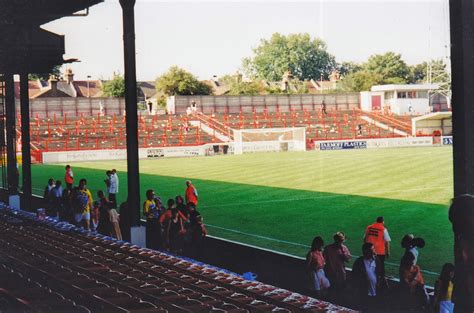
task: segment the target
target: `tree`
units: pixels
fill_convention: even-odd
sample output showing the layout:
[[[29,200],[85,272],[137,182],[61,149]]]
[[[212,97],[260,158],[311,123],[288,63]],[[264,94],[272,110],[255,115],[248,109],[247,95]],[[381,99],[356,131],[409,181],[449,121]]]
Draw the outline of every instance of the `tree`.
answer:
[[[108,81],[103,84],[103,91],[106,96],[111,97],[124,97],[125,93],[125,82],[123,76],[114,74],[114,75],[113,79]]]
[[[382,76],[379,74],[368,72],[370,71],[362,70],[350,74],[346,76],[339,82],[337,86],[338,90],[343,91],[348,91],[357,92],[370,90],[373,85],[377,85],[382,80]]]
[[[446,69],[446,65],[441,58],[435,60],[431,60],[431,82],[434,83],[445,84],[450,83],[450,79],[449,74]],[[412,78],[412,83],[428,83],[429,81],[428,73],[430,65],[427,61],[421,63],[410,67]]]
[[[169,96],[174,95],[208,95],[212,94],[212,87],[202,82],[200,82],[197,78],[187,71],[176,66],[172,66],[167,72],[160,76],[156,80],[156,88],[158,92],[161,92]]]
[[[403,83],[409,82],[411,78],[410,76],[411,72],[409,66],[401,59],[401,55],[393,52],[388,52],[381,55],[373,55],[369,57],[368,61],[364,64],[363,69],[371,73],[380,75],[382,79],[379,83],[387,83],[395,81]]]
[[[343,91],[368,91],[373,85],[392,84],[405,84],[411,82],[413,79],[412,69],[401,59],[401,55],[393,52],[388,52],[384,54],[373,55],[369,57],[368,61],[360,66],[355,66],[352,68],[353,72],[346,75],[337,88]]]
[[[259,79],[271,81],[280,81],[283,75],[286,71],[290,71],[292,75],[300,80],[321,79],[321,75],[325,79],[335,67],[335,58],[327,52],[326,44],[320,39],[311,39],[310,35],[306,33],[302,34],[292,34],[285,36],[275,32],[269,40],[262,39],[259,46],[253,50],[255,56],[243,59],[243,67],[246,74],[253,79]]]
[[[59,78],[61,75],[61,65],[57,65],[53,67],[50,72],[46,73],[32,73],[28,75],[28,79],[31,80],[40,80],[45,81],[49,80],[50,76],[55,76],[53,77]]]
[[[337,70],[341,76],[342,77],[344,77],[348,75],[359,71],[363,69],[363,66],[354,62],[343,62],[341,63],[336,65]]]

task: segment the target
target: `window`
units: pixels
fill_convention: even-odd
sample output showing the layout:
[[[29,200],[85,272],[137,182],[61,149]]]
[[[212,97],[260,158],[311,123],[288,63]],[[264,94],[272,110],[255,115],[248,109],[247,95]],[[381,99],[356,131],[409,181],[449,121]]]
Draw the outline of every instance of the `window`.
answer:
[[[400,98],[398,99],[403,98],[401,99],[407,98],[407,92],[397,92],[397,98]]]
[[[407,94],[407,98],[416,98],[416,96],[417,92],[415,91],[408,91]]]
[[[385,99],[390,99],[394,98],[394,91],[387,91],[389,92],[385,92]]]
[[[417,94],[417,98],[421,98],[425,99],[428,98],[428,92],[426,91],[418,91]]]

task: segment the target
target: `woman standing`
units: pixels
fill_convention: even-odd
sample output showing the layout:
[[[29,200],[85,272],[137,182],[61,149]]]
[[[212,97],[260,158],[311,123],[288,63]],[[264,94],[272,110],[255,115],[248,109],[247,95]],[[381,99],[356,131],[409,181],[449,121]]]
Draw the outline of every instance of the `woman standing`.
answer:
[[[177,254],[181,253],[181,246],[182,248],[181,240],[184,233],[183,221],[182,220],[177,209],[173,208],[171,212],[171,217],[168,222],[166,229],[166,237],[167,245],[171,253]]]
[[[309,272],[311,281],[311,290],[315,292],[316,297],[320,298],[324,296],[326,291],[330,286],[329,280],[327,278],[324,271],[325,261],[323,254],[323,248],[324,244],[323,240],[319,235],[313,239],[311,249],[308,253],[306,258],[307,264],[307,268]]]

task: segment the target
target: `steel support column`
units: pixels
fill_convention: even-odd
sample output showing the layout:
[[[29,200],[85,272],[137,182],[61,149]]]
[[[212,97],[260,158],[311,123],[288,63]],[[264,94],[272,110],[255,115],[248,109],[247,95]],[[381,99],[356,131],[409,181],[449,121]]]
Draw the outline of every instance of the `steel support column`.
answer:
[[[449,0],[450,9],[452,81],[453,141],[454,176],[454,193],[455,197],[465,194],[474,195],[474,87],[474,8],[472,0]],[[474,231],[471,227],[474,223],[474,207],[465,207],[460,210],[451,208],[450,217],[453,227],[455,240],[454,245],[454,251],[456,271],[454,289],[455,312],[474,312]]]
[[[16,158],[16,135],[15,120],[16,116],[15,104],[14,81],[13,74],[7,73],[5,76],[5,87],[6,91],[5,104],[6,129],[7,145],[7,179],[8,191],[10,195],[14,195],[18,194],[18,172]]]
[[[22,206],[28,209],[30,206],[30,202],[32,194],[31,160],[30,133],[30,124],[29,101],[28,78],[28,74],[23,72],[20,76],[20,91],[21,113],[21,134],[22,156],[22,182],[23,198],[24,204],[23,202]]]
[[[127,166],[128,188],[128,197],[126,218],[129,220],[131,227],[139,225],[140,213],[140,188],[139,184],[138,131],[137,96],[135,46],[134,6],[136,0],[120,0],[123,16],[123,33],[124,49],[125,81],[126,136],[127,142]],[[123,233],[126,239],[130,240],[130,227]]]

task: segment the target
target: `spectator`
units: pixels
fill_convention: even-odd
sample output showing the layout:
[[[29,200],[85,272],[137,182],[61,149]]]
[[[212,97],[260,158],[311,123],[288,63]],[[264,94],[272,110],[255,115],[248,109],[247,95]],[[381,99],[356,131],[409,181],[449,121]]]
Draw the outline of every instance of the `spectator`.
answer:
[[[204,238],[206,237],[208,233],[203,222],[203,218],[199,215],[196,219],[196,224],[189,229],[188,231],[190,234],[189,255],[193,258],[199,259],[199,258],[201,254],[203,243]]]
[[[167,204],[167,208],[161,216],[160,219],[160,223],[163,225],[167,225],[169,218],[170,220],[172,216],[172,212],[174,209],[178,209],[176,207],[175,200],[173,199],[168,199]],[[178,210],[178,214],[183,221],[186,221],[187,219],[188,218],[184,215]]]
[[[74,188],[72,195],[72,201],[74,212],[74,219],[78,226],[82,221],[84,226],[86,230],[90,230],[90,214],[92,207],[93,201],[92,196],[90,192],[87,188],[87,183],[86,179],[80,179],[78,187]]]
[[[146,247],[153,249],[158,249],[162,248],[160,244],[161,235],[160,212],[154,200],[155,196],[155,192],[151,189],[146,191],[146,199],[143,205],[143,213],[146,218]]]
[[[182,237],[184,234],[184,229],[182,220],[179,215],[179,211],[174,207],[171,211],[171,217],[168,221],[165,231],[166,237],[165,235],[167,246],[170,252],[176,254],[180,254],[182,247]]]
[[[110,177],[110,186],[108,192],[109,190],[109,200],[112,204],[112,208],[116,209],[117,208],[117,204],[116,195],[118,194],[119,186],[119,180],[116,169],[112,169]]]
[[[51,189],[48,196],[50,205],[49,207],[50,211],[49,215],[54,217],[58,219],[64,219],[64,214],[62,206],[62,195],[63,191],[61,186],[62,184],[60,180],[57,180],[55,184],[54,188]]]
[[[381,292],[386,286],[386,282],[382,270],[382,265],[376,253],[374,245],[369,242],[365,242],[362,247],[363,256],[357,258],[353,265],[352,272],[352,280],[356,294],[355,295],[356,301],[359,301],[358,305],[359,309],[372,311],[372,310],[376,312],[379,305],[379,300]]]
[[[322,250],[324,245],[323,239],[319,235],[313,239],[311,249],[308,253],[306,258],[307,268],[310,274],[311,290],[315,292],[317,298],[321,298],[320,297],[324,296],[325,290],[330,287],[330,283],[326,276],[324,271],[325,261]]]
[[[49,178],[48,181],[47,185],[46,185],[44,190],[43,197],[46,201],[46,203],[49,203],[49,195],[51,190],[55,187],[55,183],[53,178]]]
[[[376,218],[376,223],[369,225],[366,229],[364,239],[365,243],[373,243],[374,247],[379,260],[380,260],[382,275],[385,276],[385,259],[390,256],[390,243],[391,239],[389,235],[388,231],[384,224],[384,218],[381,216]]]
[[[99,199],[100,206],[99,207],[99,217],[97,231],[99,233],[106,236],[111,236],[112,232],[112,223],[110,222],[110,218],[109,213],[110,203],[105,196],[104,192],[100,189],[97,193],[97,195]]]
[[[66,170],[65,175],[65,176],[64,180],[66,184],[66,188],[71,191],[74,181],[74,175],[70,165],[66,165],[65,169]]]
[[[186,187],[185,196],[186,203],[192,202],[196,207],[198,203],[198,193],[196,189],[190,180],[187,180],[186,183],[187,189]]]
[[[119,217],[120,219],[120,217],[117,211],[113,208],[109,206],[108,209],[109,222],[111,223],[111,236],[119,240],[122,240],[122,237],[119,223],[120,223]]]
[[[407,234],[402,238],[401,245],[405,250],[405,253],[409,253],[413,254],[414,258],[414,265],[418,264],[417,263],[418,258],[419,254],[418,248],[423,248],[425,245],[425,241],[421,238],[415,238],[413,234]]]
[[[336,299],[342,294],[346,286],[346,276],[345,263],[350,261],[351,257],[350,251],[344,244],[345,238],[345,234],[342,232],[337,232],[333,237],[334,241],[335,242],[325,247],[323,255],[326,262],[325,272],[330,282],[331,286],[329,290],[332,298]]]
[[[197,210],[195,204],[191,202],[187,204],[188,213],[189,217],[189,222],[191,226],[194,226],[197,222],[197,217],[201,215]]]
[[[71,223],[74,223],[74,215],[72,207],[72,191],[66,188],[67,189],[63,189],[61,201],[63,213],[64,214],[62,219],[60,215],[61,220],[67,221]]]
[[[100,217],[100,201],[94,201],[91,213],[91,230],[93,231],[97,231],[99,223]]]
[[[407,305],[403,309],[415,310],[424,308],[429,302],[429,296],[425,288],[424,278],[422,276],[420,267],[414,264],[415,256],[411,253],[405,253],[401,260],[399,269],[400,283],[400,288],[402,299],[401,303]]]
[[[321,110],[323,114],[327,115],[326,106],[326,104],[324,100],[323,100],[321,104]]]
[[[109,192],[110,186],[110,181],[111,171],[109,170],[106,171],[106,176],[104,180],[104,181],[106,188],[107,192]]]
[[[454,310],[454,303],[451,301],[452,297],[453,287],[454,289],[453,281],[455,268],[453,264],[449,263],[444,263],[440,276],[435,284],[435,292],[433,301],[434,307],[434,312],[445,313],[452,313]]]
[[[52,178],[48,179],[48,182],[44,189],[43,196],[44,202],[44,206],[46,210],[46,214],[49,216],[51,215],[50,210],[51,205],[50,196],[50,192],[54,187],[54,180],[55,179]]]
[[[188,212],[188,210],[184,201],[184,198],[180,195],[179,195],[175,197],[176,208],[185,216],[187,216]]]

